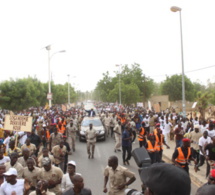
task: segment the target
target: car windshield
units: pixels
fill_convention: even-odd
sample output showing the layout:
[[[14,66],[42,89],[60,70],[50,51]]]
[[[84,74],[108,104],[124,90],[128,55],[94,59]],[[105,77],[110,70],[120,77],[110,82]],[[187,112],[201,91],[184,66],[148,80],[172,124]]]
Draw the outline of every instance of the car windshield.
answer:
[[[101,121],[97,119],[98,120],[93,119],[95,120],[85,120],[82,122],[82,126],[87,127],[85,126],[90,126],[88,125],[92,123],[93,125],[94,126],[102,126],[102,125]]]

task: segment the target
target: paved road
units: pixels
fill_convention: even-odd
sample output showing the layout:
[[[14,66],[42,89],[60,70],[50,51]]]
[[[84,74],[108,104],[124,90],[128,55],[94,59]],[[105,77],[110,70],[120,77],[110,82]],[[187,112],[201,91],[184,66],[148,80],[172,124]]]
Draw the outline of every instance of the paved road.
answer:
[[[107,165],[107,163],[109,156],[113,155],[117,155],[119,159],[119,164],[123,165],[122,164],[122,154],[121,152],[115,153],[113,149],[115,143],[113,139],[111,138],[107,138],[105,142],[101,141],[97,142],[96,145],[95,154],[95,158],[93,159],[88,159],[88,157],[86,149],[86,143],[84,142],[80,142],[76,139],[76,150],[71,156],[70,154],[69,160],[75,160],[77,164],[77,168],[76,171],[77,173],[81,173],[84,178],[85,187],[89,187],[92,191],[94,195],[103,195],[103,173],[104,169]],[[132,157],[129,167],[127,166],[131,171],[135,172],[136,176],[136,180],[133,184],[128,187],[131,188],[139,190],[141,189],[141,181],[138,172],[138,168],[135,162]],[[199,188],[194,184],[192,184],[192,195],[195,195],[196,191]],[[139,147],[137,143],[135,143],[134,145],[133,143],[133,148]]]

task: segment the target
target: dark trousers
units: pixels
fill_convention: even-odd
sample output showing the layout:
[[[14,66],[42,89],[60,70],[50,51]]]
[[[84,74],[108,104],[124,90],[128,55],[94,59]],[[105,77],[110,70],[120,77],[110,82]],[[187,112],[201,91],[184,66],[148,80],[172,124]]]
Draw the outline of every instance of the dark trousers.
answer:
[[[178,163],[181,167],[181,168],[185,170],[188,174],[189,176],[189,165],[186,163],[185,165]]]
[[[132,130],[133,137],[132,142],[134,142],[136,138],[136,130]]]
[[[122,154],[123,162],[127,161],[131,159],[131,146],[122,146]],[[127,152],[127,156],[126,158],[126,154]]]
[[[150,127],[145,127],[145,130],[148,135],[150,131]]]
[[[152,164],[157,162],[158,154],[158,152],[150,152],[152,153],[148,153],[151,159],[151,162]]]
[[[182,167],[188,174],[189,176],[189,167],[187,163],[185,166],[186,167]]]
[[[139,147],[140,147],[144,146],[144,148],[146,144],[146,140],[144,139],[143,141],[139,141]]]
[[[110,127],[111,135],[112,138],[113,136],[114,131],[113,133],[113,131],[114,127]]]
[[[199,150],[196,150],[192,148],[192,154],[194,159],[196,159],[198,165],[199,161],[199,157],[200,153],[199,155]]]
[[[162,158],[163,150],[162,149],[158,152],[156,161],[158,162],[162,162]]]
[[[206,171],[206,178],[207,178],[210,172],[211,167],[209,163],[208,162],[207,160],[206,162],[207,166]]]
[[[205,161],[205,157],[203,155],[199,154],[199,163],[197,164],[197,168],[203,165]],[[209,165],[208,161],[206,161],[206,166],[207,164],[206,169],[206,177],[209,175],[210,171],[210,163]]]
[[[203,155],[199,154],[199,164],[198,162],[197,167],[199,167],[203,165],[205,161],[205,157]]]
[[[67,173],[67,168],[68,158],[68,154],[65,155],[64,166],[64,174]]]
[[[182,140],[176,140],[176,148],[183,146],[182,145]]]

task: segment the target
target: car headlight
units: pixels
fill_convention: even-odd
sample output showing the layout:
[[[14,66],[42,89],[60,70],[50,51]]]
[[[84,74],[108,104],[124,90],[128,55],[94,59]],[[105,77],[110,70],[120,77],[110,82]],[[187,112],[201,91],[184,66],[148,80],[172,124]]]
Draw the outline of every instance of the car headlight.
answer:
[[[98,133],[100,134],[104,134],[106,132],[103,130],[99,130]]]
[[[81,135],[85,135],[85,133],[82,129],[80,132]]]

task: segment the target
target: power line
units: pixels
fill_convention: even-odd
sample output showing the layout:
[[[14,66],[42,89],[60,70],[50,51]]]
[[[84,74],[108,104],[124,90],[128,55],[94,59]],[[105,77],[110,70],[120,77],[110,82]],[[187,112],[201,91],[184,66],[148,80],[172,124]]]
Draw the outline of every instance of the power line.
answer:
[[[210,68],[215,67],[215,65],[210,65],[212,66],[209,66],[202,68],[192,70],[184,72],[186,73],[190,73],[202,70]],[[160,77],[167,76],[167,74],[163,75],[159,75],[149,76],[152,77]],[[175,75],[173,74],[168,74],[171,75]],[[175,74],[177,74],[176,72]]]
[[[197,71],[206,69],[210,68],[215,67],[215,65],[210,66],[206,67],[193,70],[185,72],[186,73],[194,72]]]

